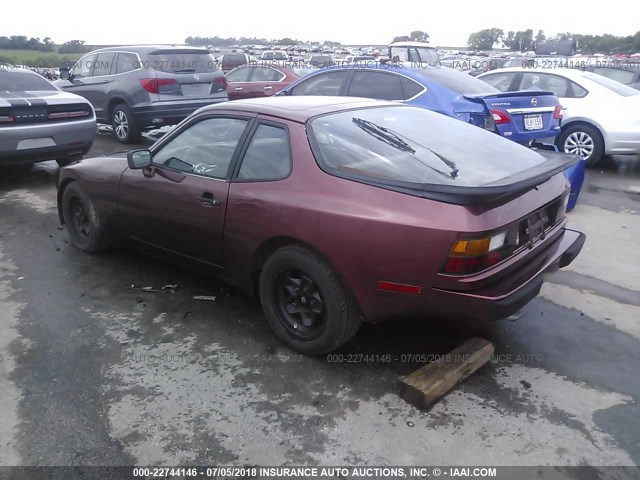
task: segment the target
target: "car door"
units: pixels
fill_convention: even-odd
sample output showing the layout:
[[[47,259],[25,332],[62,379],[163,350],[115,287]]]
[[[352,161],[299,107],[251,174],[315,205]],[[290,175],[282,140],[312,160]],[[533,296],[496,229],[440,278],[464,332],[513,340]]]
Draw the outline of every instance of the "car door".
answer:
[[[84,95],[92,104],[98,118],[106,118],[108,109],[109,93],[109,85],[113,80],[113,75],[116,72],[115,63],[116,52],[99,52],[96,57],[91,75],[83,79],[82,78]]]
[[[56,85],[63,90],[80,95],[88,99],[88,90],[86,82],[89,80],[93,73],[93,71],[97,54],[90,54],[81,58],[69,71],[69,79],[56,82]]]
[[[195,119],[152,149],[153,166],[140,170],[127,169],[122,175],[118,199],[119,217],[134,242],[158,252],[177,255],[185,259],[220,266],[224,264],[223,236],[230,177],[235,161],[252,122],[252,116],[218,115]]]
[[[278,92],[281,88],[281,81],[285,78],[284,74],[273,68],[268,66],[254,66],[256,67],[251,67],[252,71],[249,84],[248,83],[250,97],[265,97],[270,96]]]
[[[225,75],[228,83],[227,92],[230,100],[234,100],[246,98],[249,98],[249,81],[253,66],[252,67],[245,65],[236,68],[230,71]]]

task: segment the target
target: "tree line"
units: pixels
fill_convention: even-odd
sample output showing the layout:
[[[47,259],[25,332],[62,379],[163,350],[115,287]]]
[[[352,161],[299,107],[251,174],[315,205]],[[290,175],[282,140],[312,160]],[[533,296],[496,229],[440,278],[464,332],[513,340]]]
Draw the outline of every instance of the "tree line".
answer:
[[[574,34],[569,32],[561,33],[549,38],[545,35],[543,30],[539,30],[535,34],[533,28],[521,31],[509,31],[505,34],[504,30],[497,28],[489,28],[469,34],[467,45],[470,49],[481,50],[490,50],[495,46],[501,44],[513,51],[521,52],[535,50],[535,46],[548,40],[574,41],[578,52],[588,54],[603,53],[601,54],[632,53],[640,51],[640,31],[628,36],[615,36],[610,34],[596,35],[590,35]]]
[[[9,50],[28,50],[46,52],[51,52],[56,51],[61,54],[76,53],[84,53],[90,49],[84,45],[84,40],[72,40],[57,46],[49,36],[42,39],[35,37],[27,38],[29,37],[16,35],[17,36],[0,36],[0,49]]]
[[[302,41],[286,37],[279,39],[270,39],[251,37],[231,37],[223,38],[218,36],[210,37],[190,36],[185,39],[185,43],[190,45],[203,46],[226,47],[237,45],[293,45],[304,44],[319,45],[322,43],[317,41],[311,42]],[[340,46],[341,42],[326,40],[321,44],[332,46]]]

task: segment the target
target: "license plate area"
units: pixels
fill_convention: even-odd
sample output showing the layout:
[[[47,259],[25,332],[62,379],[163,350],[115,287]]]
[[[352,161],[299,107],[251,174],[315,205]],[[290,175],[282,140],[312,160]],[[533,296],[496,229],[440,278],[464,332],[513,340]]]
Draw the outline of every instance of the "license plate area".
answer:
[[[540,130],[544,128],[543,122],[541,114],[528,114],[524,116],[524,126],[525,130]]]
[[[193,84],[181,84],[183,96],[208,96],[211,91],[211,83],[195,83]]]

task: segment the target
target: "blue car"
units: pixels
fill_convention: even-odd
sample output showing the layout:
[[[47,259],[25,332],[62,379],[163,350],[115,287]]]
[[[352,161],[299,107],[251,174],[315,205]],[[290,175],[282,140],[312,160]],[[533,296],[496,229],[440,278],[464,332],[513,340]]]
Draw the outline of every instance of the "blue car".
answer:
[[[514,141],[528,145],[535,140],[557,136],[560,131],[562,108],[557,97],[551,92],[502,92],[480,80],[460,71],[446,67],[408,68],[395,64],[382,64],[378,62],[360,62],[320,69],[300,79],[279,93],[279,95],[330,95],[364,97],[398,101],[415,106],[425,108],[495,132]]]

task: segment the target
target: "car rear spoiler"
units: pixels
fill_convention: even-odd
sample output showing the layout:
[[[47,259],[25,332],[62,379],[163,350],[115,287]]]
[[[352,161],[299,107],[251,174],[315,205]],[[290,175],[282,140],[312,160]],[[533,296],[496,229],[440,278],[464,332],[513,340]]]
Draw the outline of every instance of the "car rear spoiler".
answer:
[[[329,173],[379,187],[411,195],[458,205],[473,206],[489,206],[503,203],[541,185],[556,175],[573,166],[580,160],[580,156],[544,150],[536,151],[548,160],[536,166],[492,183],[477,187],[430,184],[422,184],[389,180],[381,181],[374,180],[369,177],[345,175],[340,170],[328,169]]]
[[[471,100],[478,99],[497,99],[501,98],[512,97],[543,96],[553,95],[555,94],[550,91],[519,90],[521,91],[503,92],[492,93],[482,94],[463,94],[463,97]]]

